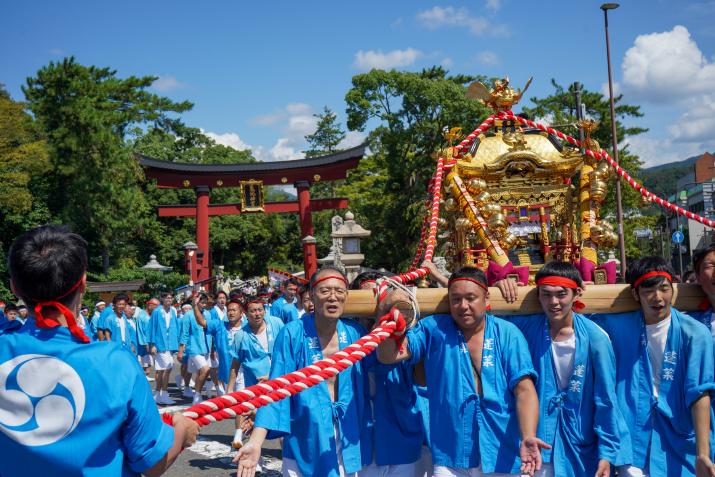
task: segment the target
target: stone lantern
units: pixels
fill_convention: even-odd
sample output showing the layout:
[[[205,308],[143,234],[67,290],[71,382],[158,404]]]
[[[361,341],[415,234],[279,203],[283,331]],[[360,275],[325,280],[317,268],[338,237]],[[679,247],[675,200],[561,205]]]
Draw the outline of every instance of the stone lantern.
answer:
[[[172,270],[172,267],[165,266],[160,264],[157,260],[156,255],[152,254],[149,261],[141,268],[143,269],[153,271],[168,272]]]
[[[365,229],[355,222],[353,213],[348,211],[345,216],[345,221],[330,235],[334,239],[340,239],[341,243],[340,261],[343,265],[349,281],[351,281],[359,274],[361,265],[364,260],[364,256],[361,252],[360,243],[361,239],[371,235],[371,231]]]

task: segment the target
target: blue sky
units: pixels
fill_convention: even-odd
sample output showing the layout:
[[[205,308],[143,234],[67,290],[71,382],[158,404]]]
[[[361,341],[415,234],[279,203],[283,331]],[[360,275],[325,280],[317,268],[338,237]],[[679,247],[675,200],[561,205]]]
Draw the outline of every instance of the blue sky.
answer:
[[[540,2],[509,0],[483,0],[471,2],[393,1],[330,2],[326,1],[223,2],[153,1],[100,2],[96,1],[46,1],[12,2],[5,5],[3,28],[0,32],[0,78],[15,99],[22,99],[21,85],[42,66],[72,54],[82,63],[115,68],[119,75],[159,75],[154,90],[177,100],[190,100],[196,107],[183,116],[188,125],[202,128],[220,142],[237,147],[251,147],[261,160],[298,158],[305,145],[302,137],[314,130],[313,114],[326,105],[338,113],[344,125],[345,96],[353,75],[377,67],[413,70],[440,63],[453,72],[508,76],[519,86],[530,76],[535,76],[528,95],[544,96],[551,92],[551,77],[565,85],[579,80],[590,89],[604,91],[607,76],[601,3],[588,0]],[[650,1],[626,1],[609,16],[615,82],[629,103],[641,104],[645,117],[633,122],[651,130],[633,141],[630,146],[649,165],[682,159],[715,147],[715,1]],[[357,144],[363,136],[351,132],[347,143]]]

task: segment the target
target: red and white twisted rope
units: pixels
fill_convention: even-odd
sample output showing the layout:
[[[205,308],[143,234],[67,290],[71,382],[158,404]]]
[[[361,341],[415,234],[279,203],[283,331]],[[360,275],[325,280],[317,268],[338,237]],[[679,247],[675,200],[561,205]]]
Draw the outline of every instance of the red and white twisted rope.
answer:
[[[598,160],[602,159],[606,161],[611,167],[619,175],[634,189],[647,199],[678,214],[701,223],[711,228],[715,227],[715,221],[703,217],[686,210],[656,195],[637,182],[604,150],[599,153],[586,148],[584,153]],[[500,116],[501,119],[510,119],[539,129],[548,133],[553,134],[575,146],[581,147],[580,141],[555,129],[515,115],[510,111],[505,111]]]
[[[441,187],[444,170],[444,165],[445,159],[441,156],[438,157],[434,178],[429,230],[424,257],[425,260],[431,260],[433,256],[436,243],[437,226],[438,222],[441,194]],[[419,268],[391,278],[400,283],[407,283],[427,275],[427,268]]]
[[[394,330],[396,325],[395,321],[388,321],[383,323],[368,334],[362,337],[342,350],[330,356],[301,369],[277,378],[257,384],[246,389],[201,402],[185,410],[182,414],[202,426],[248,412],[291,396],[320,383],[346,369],[374,351],[380,343],[390,336]],[[170,414],[166,413],[162,415],[164,422],[171,424],[172,418]]]

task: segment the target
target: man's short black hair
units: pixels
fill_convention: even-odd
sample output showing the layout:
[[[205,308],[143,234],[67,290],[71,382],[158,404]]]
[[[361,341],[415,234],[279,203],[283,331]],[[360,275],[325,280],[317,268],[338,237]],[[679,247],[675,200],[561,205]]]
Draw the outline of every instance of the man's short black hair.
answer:
[[[347,278],[344,272],[338,268],[334,266],[327,265],[322,267],[312,274],[310,278],[310,284],[311,290],[315,286],[315,282],[316,282],[320,274],[327,272],[331,272],[336,275],[342,277],[345,283],[347,283]]]
[[[165,291],[160,293],[160,299],[163,300],[168,297],[173,297],[173,293],[168,291]]]
[[[583,288],[583,282],[580,274],[574,265],[568,262],[554,261],[550,261],[543,266],[536,274],[535,279],[537,282],[542,278],[553,276],[566,278],[575,281],[579,288]]]
[[[70,304],[78,291],[67,294],[82,278],[87,268],[87,243],[80,235],[71,232],[66,226],[45,225],[26,232],[15,239],[10,248],[8,255],[8,264],[10,275],[18,296],[32,308],[39,301],[57,300],[65,304]]]
[[[647,288],[660,285],[667,278],[662,276],[656,276],[650,277],[642,281],[638,287],[634,287],[635,282],[646,273],[655,271],[660,272],[667,272],[673,278],[675,273],[672,267],[663,258],[655,256],[647,256],[634,261],[629,264],[626,274],[626,279],[629,284],[636,289],[642,286]]]
[[[228,298],[228,294],[223,290],[218,290],[214,295],[214,300],[217,300],[219,296],[219,295],[223,294],[225,298],[229,299]]]
[[[709,244],[707,248],[699,250],[697,250],[693,253],[693,257],[694,271],[696,274],[700,274],[700,268],[706,256],[710,253],[715,252],[715,241],[714,243]]]
[[[474,280],[480,284],[486,289],[488,286],[487,279],[485,273],[480,269],[476,267],[470,266],[463,266],[456,271],[450,276],[448,284],[448,289],[455,280],[462,278],[468,278]]]
[[[298,278],[294,277],[291,277],[286,281],[284,283],[285,286],[290,285],[296,285],[294,286],[300,287],[302,283]]]
[[[7,314],[10,312],[18,312],[18,306],[17,306],[13,304],[7,304],[5,308],[4,313]]]
[[[361,273],[355,277],[350,286],[350,290],[359,290],[364,283],[368,281],[375,281],[385,277],[385,275],[379,272],[373,271],[367,271]]]
[[[127,294],[122,293],[118,293],[113,298],[111,303],[115,304],[118,302],[123,300],[129,304],[129,298]]]
[[[231,304],[235,304],[239,305],[240,309],[243,310],[246,308],[245,303],[240,299],[236,297],[231,297],[228,301],[226,305],[227,307]]]
[[[309,288],[308,284],[302,284],[298,290],[298,296],[302,298],[304,295],[310,291],[310,286]]]

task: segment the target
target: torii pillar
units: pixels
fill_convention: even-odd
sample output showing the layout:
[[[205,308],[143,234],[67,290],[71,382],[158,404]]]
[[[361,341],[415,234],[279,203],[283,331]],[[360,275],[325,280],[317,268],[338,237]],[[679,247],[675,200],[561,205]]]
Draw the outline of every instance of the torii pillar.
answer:
[[[317,253],[315,240],[305,240],[306,236],[312,238],[314,234],[310,202],[310,181],[297,181],[294,185],[297,190],[299,209],[299,219],[300,223],[301,239],[303,246],[304,266],[305,278],[308,280],[317,269]]]
[[[209,204],[210,188],[207,186],[197,186],[195,189],[197,199],[196,214],[196,241],[198,247],[196,265],[197,265],[195,273],[197,281],[207,280],[210,275],[209,231]]]

